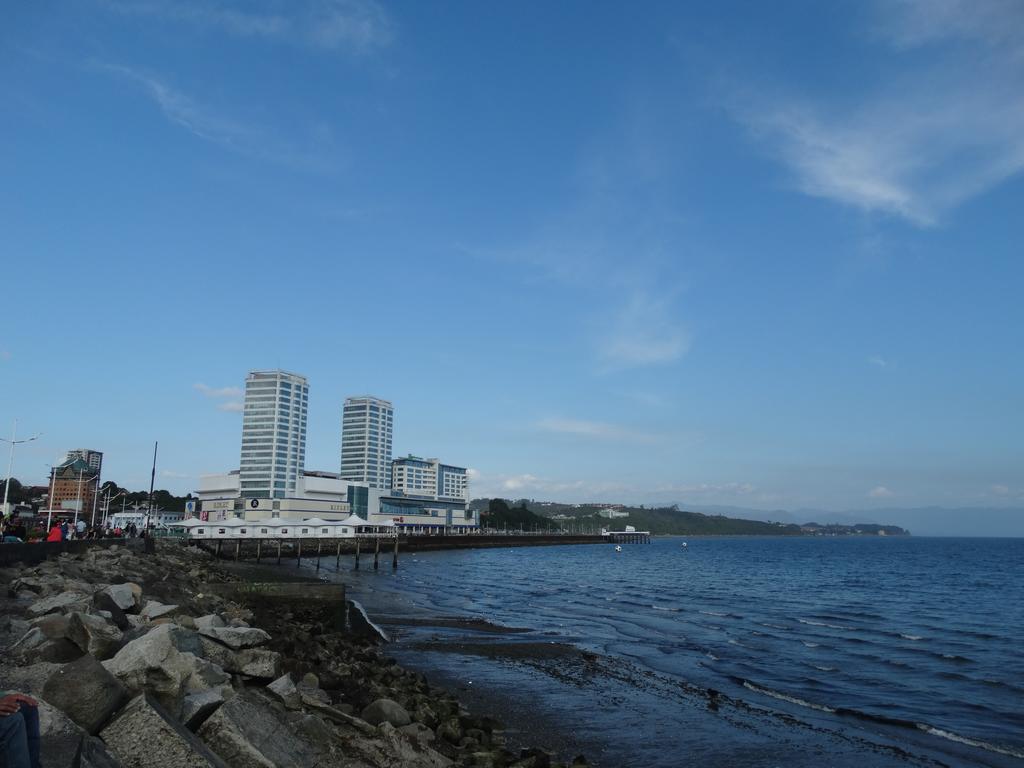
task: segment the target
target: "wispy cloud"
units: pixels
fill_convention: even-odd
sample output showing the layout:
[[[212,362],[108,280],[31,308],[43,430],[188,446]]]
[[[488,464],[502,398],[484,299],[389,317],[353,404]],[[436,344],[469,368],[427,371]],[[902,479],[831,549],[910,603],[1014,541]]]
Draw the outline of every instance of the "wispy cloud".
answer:
[[[893,491],[884,486],[876,486],[867,493],[867,497],[876,499],[893,497],[895,495]]]
[[[223,387],[212,387],[204,383],[196,383],[193,388],[208,397],[214,398],[235,397],[241,397],[244,391],[240,388],[231,386]]]
[[[148,16],[159,20],[181,23],[203,30],[218,30],[238,38],[253,38],[304,46],[330,51],[343,51],[363,54],[388,45],[394,37],[393,23],[384,8],[373,0],[290,0],[285,3],[267,2],[258,0],[235,4],[217,1],[198,3],[187,0],[104,0],[103,5],[125,15]]]
[[[97,63],[99,69],[127,79],[141,87],[146,94],[157,106],[166,119],[197,137],[242,155],[308,171],[321,171],[332,166],[329,137],[321,131],[302,146],[295,144],[266,127],[228,117],[219,110],[203,104],[154,75],[125,66]]]
[[[160,470],[159,475],[160,477],[168,479],[187,479],[191,477],[191,475],[186,474],[178,472],[171,470]]]
[[[887,367],[888,363],[886,359],[878,355],[868,357],[867,362],[871,365],[884,368]]]
[[[612,480],[596,482],[582,480],[558,480],[539,476],[529,473],[488,475],[474,469],[469,474],[470,494],[474,497],[534,497],[552,500],[569,496],[580,499],[594,499],[629,492],[629,485]]]
[[[723,483],[672,484],[654,487],[651,492],[655,495],[664,496],[672,494],[677,494],[681,496],[744,496],[755,493],[757,489],[755,485],[745,482],[731,482]]]
[[[947,211],[1024,170],[1024,102],[1019,96],[1024,69],[1024,16],[1016,2],[936,0],[908,0],[880,4],[878,38],[896,57],[900,72],[872,91],[848,102],[752,97],[738,110],[742,118],[792,172],[799,190],[872,212],[889,213],[925,227],[936,224]],[[921,57],[908,55],[908,50],[928,47]]]
[[[241,388],[232,386],[218,387],[212,387],[204,383],[195,383],[193,388],[209,399],[222,400],[216,406],[217,410],[226,412],[239,413],[244,410],[244,403],[237,399],[243,396],[243,391]]]
[[[675,318],[673,302],[669,296],[657,296],[645,291],[638,291],[612,317],[610,325],[598,341],[598,354],[602,372],[609,372],[645,366],[671,363],[683,357],[690,348],[691,340],[690,332]]]
[[[658,435],[632,429],[618,425],[604,422],[554,417],[549,417],[536,422],[536,427],[542,431],[552,433],[577,436],[582,438],[613,441],[640,442],[654,442],[662,438]]]

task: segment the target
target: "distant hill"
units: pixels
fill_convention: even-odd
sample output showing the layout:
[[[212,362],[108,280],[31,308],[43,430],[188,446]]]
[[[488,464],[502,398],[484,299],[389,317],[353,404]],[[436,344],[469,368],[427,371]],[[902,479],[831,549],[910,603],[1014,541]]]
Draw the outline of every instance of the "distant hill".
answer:
[[[845,525],[833,524],[821,525],[814,523],[803,525],[790,522],[758,520],[678,509],[677,505],[650,508],[642,506],[584,504],[570,504],[523,499],[515,500],[513,508],[500,499],[475,499],[470,504],[471,508],[491,512],[500,501],[502,510],[513,510],[520,515],[527,512],[562,528],[624,530],[627,525],[656,534],[699,535],[768,535],[789,536],[812,535],[906,535],[908,532],[896,526],[872,524]],[[485,513],[483,523],[489,526],[488,517]]]

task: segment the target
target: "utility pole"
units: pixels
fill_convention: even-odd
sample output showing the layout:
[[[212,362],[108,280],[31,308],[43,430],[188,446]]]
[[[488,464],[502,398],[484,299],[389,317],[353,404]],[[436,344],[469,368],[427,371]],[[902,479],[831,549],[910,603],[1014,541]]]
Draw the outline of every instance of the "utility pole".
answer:
[[[50,489],[48,499],[48,512],[46,529],[46,533],[49,533],[51,525],[54,499],[55,480],[56,470],[56,466],[51,466],[51,476]]]
[[[77,535],[77,524],[80,511],[81,499],[82,482],[84,474],[84,469],[80,469],[80,476],[77,488],[77,495],[74,522]]]
[[[30,442],[38,438],[40,434],[34,436],[20,441],[16,439],[17,419],[15,419],[13,425],[12,436],[9,441],[0,437],[4,442],[9,442],[10,448],[9,461],[3,499],[3,506],[0,515],[7,514],[7,505],[13,465],[14,449],[17,444]]]
[[[148,501],[147,529],[152,527],[152,514],[153,494],[155,478],[155,471],[157,456],[158,441],[155,441],[151,477],[151,482]]]

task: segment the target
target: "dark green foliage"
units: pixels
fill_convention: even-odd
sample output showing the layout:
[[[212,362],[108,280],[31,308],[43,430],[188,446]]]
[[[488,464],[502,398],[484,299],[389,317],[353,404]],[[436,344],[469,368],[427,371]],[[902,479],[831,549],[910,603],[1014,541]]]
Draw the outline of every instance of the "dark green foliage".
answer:
[[[481,526],[488,528],[531,531],[559,530],[559,525],[554,521],[530,511],[525,500],[521,501],[519,506],[511,507],[504,499],[489,499],[486,509],[481,508]]]

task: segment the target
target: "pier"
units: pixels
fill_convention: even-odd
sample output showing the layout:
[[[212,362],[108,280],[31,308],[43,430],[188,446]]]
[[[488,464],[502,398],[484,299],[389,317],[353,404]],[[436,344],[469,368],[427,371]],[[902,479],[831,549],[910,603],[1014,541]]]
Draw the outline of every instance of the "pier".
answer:
[[[619,544],[624,543],[640,543],[642,544],[651,542],[651,535],[649,531],[643,531],[627,530],[625,531],[606,531],[602,533],[602,539],[607,542]]]

